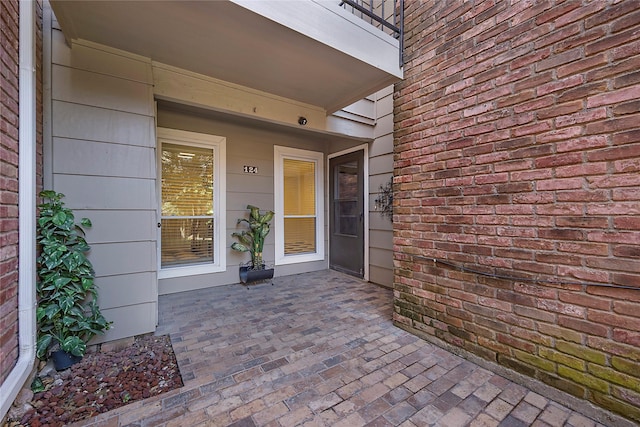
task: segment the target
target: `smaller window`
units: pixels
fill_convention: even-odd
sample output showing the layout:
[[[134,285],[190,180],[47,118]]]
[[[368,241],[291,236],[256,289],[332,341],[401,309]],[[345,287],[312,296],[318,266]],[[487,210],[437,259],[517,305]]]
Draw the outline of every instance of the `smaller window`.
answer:
[[[281,213],[276,215],[276,264],[285,264],[320,260],[324,259],[323,182],[323,153],[275,146],[275,183],[276,213]]]

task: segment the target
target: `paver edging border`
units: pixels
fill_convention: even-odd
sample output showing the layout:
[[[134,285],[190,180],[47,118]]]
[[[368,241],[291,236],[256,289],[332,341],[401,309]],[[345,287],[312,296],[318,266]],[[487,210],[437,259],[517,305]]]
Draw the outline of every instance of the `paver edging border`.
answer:
[[[638,427],[633,421],[595,405],[589,401],[581,399],[529,377],[478,356],[464,349],[455,346],[415,328],[393,320],[394,326],[404,330],[426,341],[465,359],[518,384],[524,386],[549,399],[560,403],[569,408],[603,424],[619,427]]]

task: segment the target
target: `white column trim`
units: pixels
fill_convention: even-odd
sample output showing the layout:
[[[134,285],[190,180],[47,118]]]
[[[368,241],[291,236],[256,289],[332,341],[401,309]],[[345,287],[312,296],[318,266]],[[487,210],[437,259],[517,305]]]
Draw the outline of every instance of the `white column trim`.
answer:
[[[31,0],[21,0],[19,11],[19,218],[19,274],[18,297],[19,347],[19,356],[16,364],[0,387],[0,419],[5,416],[17,395],[30,375],[35,363],[36,319],[35,267],[36,257],[35,242],[36,234],[35,223],[36,201],[36,80],[35,37],[36,30],[35,21],[35,2]]]

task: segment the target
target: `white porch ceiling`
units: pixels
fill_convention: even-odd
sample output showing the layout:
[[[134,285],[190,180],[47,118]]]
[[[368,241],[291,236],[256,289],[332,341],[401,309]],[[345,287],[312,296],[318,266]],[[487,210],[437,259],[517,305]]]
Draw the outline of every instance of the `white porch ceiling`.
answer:
[[[337,6],[340,1],[310,0],[261,1],[229,0],[203,1],[107,1],[51,0],[52,8],[67,40],[84,39],[147,57],[153,60],[215,78],[320,107],[331,113],[397,81],[403,75],[398,63],[398,41]]]

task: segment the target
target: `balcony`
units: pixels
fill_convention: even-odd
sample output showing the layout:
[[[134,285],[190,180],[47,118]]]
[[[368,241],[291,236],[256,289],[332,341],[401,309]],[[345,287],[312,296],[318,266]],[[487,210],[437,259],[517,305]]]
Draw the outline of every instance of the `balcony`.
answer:
[[[171,1],[153,2],[132,0],[119,2],[51,0],[51,6],[67,41],[86,40],[143,56],[162,63],[271,94],[322,108],[329,114],[401,79],[402,71],[399,61],[400,47],[399,39],[376,27],[377,22],[363,19],[335,0],[261,1],[242,0],[224,1]]]

